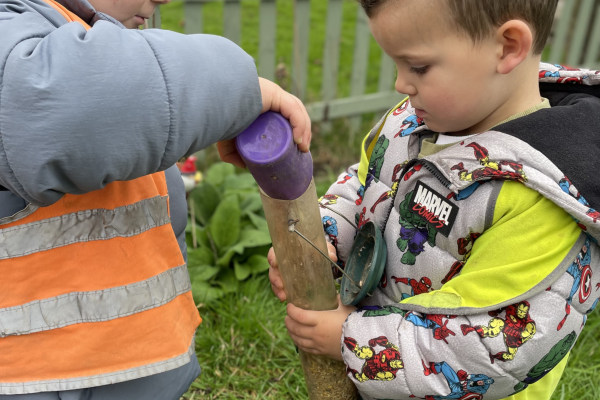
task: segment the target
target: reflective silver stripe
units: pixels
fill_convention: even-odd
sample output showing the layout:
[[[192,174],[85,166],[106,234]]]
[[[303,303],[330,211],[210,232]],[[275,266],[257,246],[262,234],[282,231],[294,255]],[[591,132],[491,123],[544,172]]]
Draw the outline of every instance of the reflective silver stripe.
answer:
[[[0,225],[5,224],[11,223],[15,221],[17,221],[31,214],[36,211],[39,207],[33,205],[29,203],[30,204],[27,204],[25,208],[19,211],[12,215],[1,218],[0,219]]]
[[[168,197],[157,196],[137,202],[133,204],[112,209],[97,209],[81,211],[0,230],[0,260],[15,257],[24,256],[36,252],[68,245],[74,243],[110,239],[116,237],[127,237],[136,235],[155,227],[163,225],[170,222],[167,205]]]
[[[129,315],[156,307],[167,303],[179,295],[191,290],[191,286],[186,264],[168,270],[160,274],[143,281],[98,291],[74,292],[46,299],[33,301],[19,306],[9,307],[0,309],[0,337],[25,334],[59,328],[82,322],[94,322],[105,321]]]
[[[132,380],[168,371],[182,366],[190,362],[192,356],[195,352],[195,343],[194,336],[192,334],[191,343],[187,351],[172,358],[158,362],[126,370],[84,377],[25,382],[6,382],[0,383],[0,394],[5,395],[26,394],[30,393],[63,391],[80,389],[106,385]]]

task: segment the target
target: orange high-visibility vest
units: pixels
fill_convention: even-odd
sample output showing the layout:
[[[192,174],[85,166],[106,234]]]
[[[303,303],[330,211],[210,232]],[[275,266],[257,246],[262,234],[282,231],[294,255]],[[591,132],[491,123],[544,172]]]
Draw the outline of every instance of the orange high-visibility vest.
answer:
[[[102,189],[81,195],[66,194],[58,202],[46,207],[28,206],[17,214],[0,219],[0,368],[0,394],[10,394],[66,390],[116,383],[166,371],[186,364],[194,350],[194,333],[201,320],[193,300],[187,267],[170,223],[166,178],[163,171],[133,180],[112,182]],[[73,14],[62,8],[72,20],[77,20]]]

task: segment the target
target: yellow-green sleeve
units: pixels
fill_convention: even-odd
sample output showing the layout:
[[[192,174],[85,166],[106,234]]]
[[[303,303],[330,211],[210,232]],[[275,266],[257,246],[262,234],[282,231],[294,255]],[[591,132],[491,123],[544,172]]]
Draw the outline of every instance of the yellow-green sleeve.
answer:
[[[490,309],[507,305],[510,300],[520,297],[534,289],[538,291],[546,288],[536,287],[551,275],[570,252],[582,232],[572,217],[554,203],[535,191],[518,182],[506,181],[501,188],[494,207],[493,222],[474,243],[471,254],[458,276],[447,283],[438,290],[414,296],[403,301],[408,304],[417,304],[425,307],[451,309],[477,308]]]

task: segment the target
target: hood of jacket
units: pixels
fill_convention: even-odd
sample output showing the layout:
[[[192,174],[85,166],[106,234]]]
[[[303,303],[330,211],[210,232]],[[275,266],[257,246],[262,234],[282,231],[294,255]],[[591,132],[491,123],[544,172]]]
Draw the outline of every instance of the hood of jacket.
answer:
[[[540,88],[542,96],[549,99],[552,108],[540,110],[523,118],[511,121],[498,126],[493,129],[523,140],[542,153],[564,172],[574,186],[593,209],[600,210],[600,185],[597,174],[600,169],[600,99],[600,71],[581,69],[572,69],[556,65],[542,64],[540,71]]]

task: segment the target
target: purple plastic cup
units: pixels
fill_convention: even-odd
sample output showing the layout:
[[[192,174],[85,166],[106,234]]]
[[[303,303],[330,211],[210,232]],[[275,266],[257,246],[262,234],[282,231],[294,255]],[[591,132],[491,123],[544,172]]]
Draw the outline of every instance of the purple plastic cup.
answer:
[[[299,197],[306,191],[313,177],[313,164],[310,152],[301,152],[293,141],[292,130],[288,120],[278,113],[269,111],[262,114],[235,139],[238,152],[263,192],[272,198],[283,200],[293,200]]]

